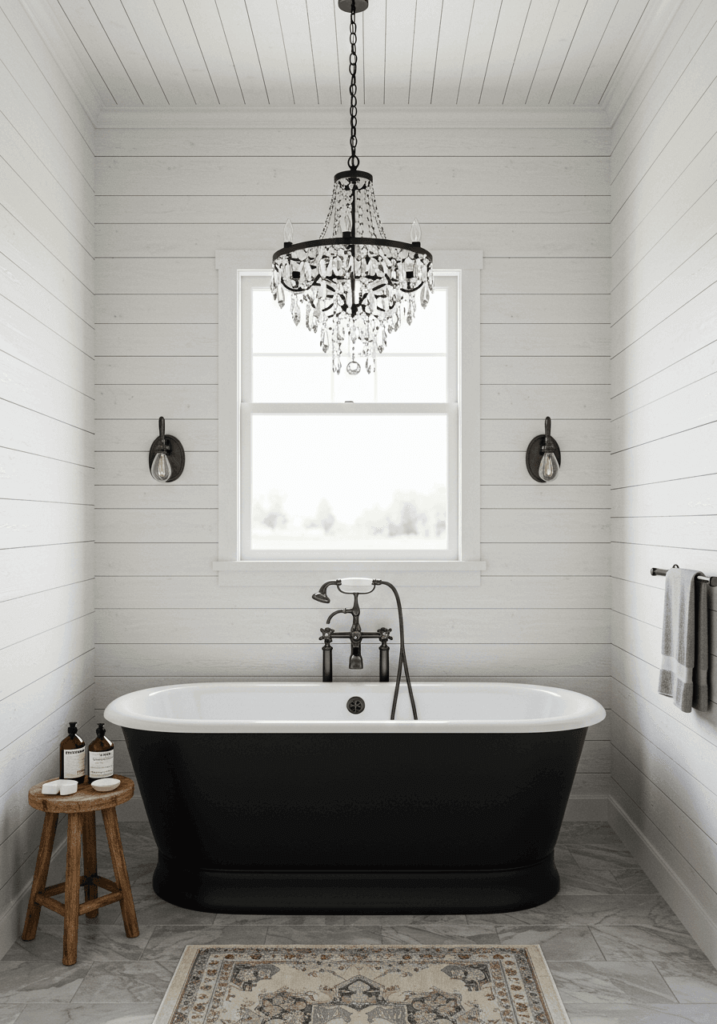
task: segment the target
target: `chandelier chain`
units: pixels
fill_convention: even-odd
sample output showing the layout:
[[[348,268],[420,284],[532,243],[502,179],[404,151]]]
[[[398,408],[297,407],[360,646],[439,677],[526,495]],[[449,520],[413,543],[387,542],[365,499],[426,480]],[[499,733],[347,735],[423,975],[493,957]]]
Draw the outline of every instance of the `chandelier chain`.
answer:
[[[281,308],[289,298],[293,324],[302,324],[318,335],[321,350],[331,356],[333,372],[340,373],[343,365],[351,377],[361,372],[362,361],[367,373],[375,372],[377,356],[385,350],[390,336],[404,324],[412,325],[418,306],[426,307],[434,287],[431,253],[420,245],[420,227],[414,221],[410,244],[387,239],[377,206],[372,175],[358,170],[357,139],[357,9],[363,12],[369,0],[339,0],[340,9],[350,14],[350,153],[347,171],[335,175],[333,192],[326,221],[319,237],[304,243],[294,243],[292,223],[286,222],[283,248],[274,253],[271,292]]]
[[[355,0],[352,0],[350,19],[350,45],[351,49],[349,61],[350,83],[350,121],[351,133],[350,137],[351,155],[348,161],[348,165],[351,170],[356,170],[360,162],[356,152],[357,148],[357,67],[357,32],[355,10]]]

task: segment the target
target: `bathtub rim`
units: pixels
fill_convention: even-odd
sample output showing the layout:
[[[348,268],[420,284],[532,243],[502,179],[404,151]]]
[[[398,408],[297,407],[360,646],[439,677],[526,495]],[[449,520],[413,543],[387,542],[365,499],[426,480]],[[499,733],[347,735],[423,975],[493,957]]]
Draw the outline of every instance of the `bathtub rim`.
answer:
[[[132,708],[132,702],[145,695],[173,690],[205,687],[218,688],[233,688],[244,685],[267,687],[288,686],[316,691],[326,687],[348,686],[351,681],[343,680],[336,683],[294,682],[290,680],[275,682],[218,680],[195,683],[187,682],[144,688],[121,695],[109,703],[105,710],[105,720],[117,726],[144,731],[188,734],[295,733],[406,733],[412,734],[451,733],[537,733],[567,731],[597,725],[605,719],[607,713],[604,707],[593,698],[578,691],[546,685],[525,683],[504,683],[499,681],[448,683],[427,680],[412,683],[418,702],[422,688],[428,686],[487,687],[494,686],[513,692],[518,696],[527,689],[552,693],[573,707],[570,713],[549,717],[484,721],[473,719],[460,721],[447,719],[363,721],[357,718],[320,721],[305,719],[253,719],[235,720],[175,718],[144,714]],[[357,682],[352,689],[373,688],[385,690],[393,684]]]

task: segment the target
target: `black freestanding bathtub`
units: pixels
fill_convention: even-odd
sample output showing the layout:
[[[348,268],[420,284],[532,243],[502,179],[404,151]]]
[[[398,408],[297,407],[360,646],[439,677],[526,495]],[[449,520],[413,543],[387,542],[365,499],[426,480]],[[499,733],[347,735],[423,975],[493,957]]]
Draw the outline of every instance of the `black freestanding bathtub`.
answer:
[[[106,710],[106,719],[122,727],[160,856],[154,876],[154,892],[172,904],[205,911],[307,913],[479,913],[511,911],[541,904],[557,894],[560,884],[553,853],[588,727],[604,719],[604,708],[588,696],[555,688],[503,683],[413,684],[420,720],[412,721],[406,700],[396,721],[388,721],[393,687],[386,684],[202,683],[143,690],[117,698]],[[366,705],[359,714],[349,712],[346,702],[359,695]]]

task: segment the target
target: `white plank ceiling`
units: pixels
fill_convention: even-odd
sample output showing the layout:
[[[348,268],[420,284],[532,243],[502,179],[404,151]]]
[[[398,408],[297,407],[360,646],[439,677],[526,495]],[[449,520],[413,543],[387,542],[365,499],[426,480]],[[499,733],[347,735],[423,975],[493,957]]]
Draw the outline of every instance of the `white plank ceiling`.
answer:
[[[335,0],[47,0],[107,106],[243,107],[336,106],[347,102],[348,16],[339,11]],[[359,16],[360,101],[371,106],[435,105],[440,106],[598,106],[634,35],[649,18],[655,0],[370,0],[369,11]]]

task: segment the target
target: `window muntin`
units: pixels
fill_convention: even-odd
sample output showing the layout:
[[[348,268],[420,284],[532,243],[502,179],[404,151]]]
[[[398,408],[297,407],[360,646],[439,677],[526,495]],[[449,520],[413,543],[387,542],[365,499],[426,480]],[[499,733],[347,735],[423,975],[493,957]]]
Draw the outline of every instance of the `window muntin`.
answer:
[[[337,558],[456,559],[458,550],[457,273],[436,275],[436,289],[426,310],[419,310],[413,326],[402,325],[378,360],[376,374],[333,375],[329,358],[319,351],[318,337],[302,325],[294,326],[286,308],[281,311],[270,296],[268,275],[241,274],[241,475],[240,530],[242,559],[320,560]]]

